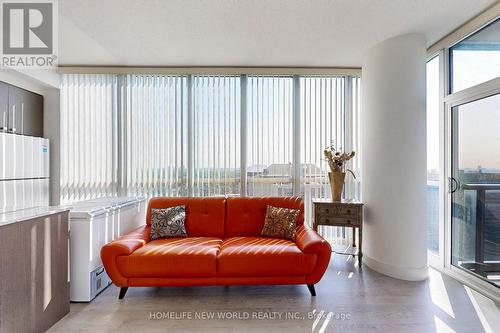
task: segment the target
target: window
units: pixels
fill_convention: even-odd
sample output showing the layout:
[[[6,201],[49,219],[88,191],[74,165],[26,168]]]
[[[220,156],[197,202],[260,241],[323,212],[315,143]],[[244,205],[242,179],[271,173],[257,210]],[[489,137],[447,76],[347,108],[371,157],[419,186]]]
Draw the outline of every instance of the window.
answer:
[[[125,168],[124,180],[127,195],[154,196],[172,196],[187,195],[187,174],[186,127],[187,97],[183,93],[186,87],[186,77],[174,76],[157,76],[127,75],[124,79],[124,102],[121,107],[123,127],[120,136],[124,141],[122,157]]]
[[[500,240],[499,235],[500,161],[497,157],[498,153],[500,126],[499,108],[500,104],[500,18],[497,18],[454,45],[443,46],[438,55],[427,62],[427,219],[429,264],[437,266],[479,286],[484,280],[500,286]],[[476,25],[482,18],[464,25],[457,33]],[[449,67],[448,78],[444,75]],[[489,10],[484,13],[495,14]]]
[[[345,133],[344,129],[345,123],[344,114],[344,77],[305,77],[300,80],[301,94],[301,104],[300,108],[301,124],[301,176],[302,190],[306,197],[324,198],[330,196],[330,189],[328,177],[328,166],[323,157],[323,149],[333,142],[337,148],[345,148]]]
[[[500,76],[500,18],[484,28],[450,48],[450,61],[451,71],[450,70],[451,93],[456,92],[473,86],[498,77]]]
[[[240,77],[216,76],[194,76],[192,80],[193,130],[193,195],[198,196],[231,195],[240,195],[240,189],[240,97]]]
[[[61,201],[64,203],[104,196],[110,196],[117,195],[118,187],[117,162],[118,152],[116,128],[117,124],[117,97],[116,93],[117,77],[113,75],[63,75],[61,81],[61,174],[60,178],[61,194]]]
[[[293,194],[293,78],[289,77],[273,77],[249,76],[247,84],[247,196],[289,196]]]
[[[452,264],[473,273],[500,287],[500,158],[497,152],[500,145],[500,94],[491,96],[452,107],[452,176],[455,182],[452,198]]]
[[[440,172],[439,165],[440,156],[439,127],[440,101],[439,92],[440,88],[439,55],[427,62],[426,71],[426,90],[427,144],[427,233],[428,249],[433,252],[439,253],[439,200],[440,196],[439,185]]]

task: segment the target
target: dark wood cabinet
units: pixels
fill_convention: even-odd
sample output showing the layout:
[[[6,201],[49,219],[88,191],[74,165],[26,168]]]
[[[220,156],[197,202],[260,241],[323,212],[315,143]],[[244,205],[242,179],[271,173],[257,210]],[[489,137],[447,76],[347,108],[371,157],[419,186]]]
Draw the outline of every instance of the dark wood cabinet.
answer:
[[[39,137],[43,137],[43,97],[40,95],[28,92],[23,99],[25,104],[24,103],[23,109],[24,111],[22,127],[22,134]]]
[[[7,131],[8,125],[8,112],[9,108],[8,89],[8,85],[2,82],[0,82],[0,131]]]
[[[58,213],[49,213],[45,216],[35,217],[5,225],[0,225],[0,332],[44,332],[69,312],[70,303],[69,296],[68,265],[68,210]]]
[[[22,134],[22,119],[24,115],[24,107],[22,89],[9,85],[8,90],[9,102],[8,125],[8,132]]]
[[[0,130],[18,134],[43,137],[43,98],[42,96],[15,86],[0,82]]]

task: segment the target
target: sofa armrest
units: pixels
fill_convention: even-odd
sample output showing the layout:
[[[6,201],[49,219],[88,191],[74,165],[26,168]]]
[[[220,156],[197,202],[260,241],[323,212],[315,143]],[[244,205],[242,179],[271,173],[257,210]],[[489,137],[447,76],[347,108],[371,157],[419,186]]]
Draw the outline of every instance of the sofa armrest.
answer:
[[[110,277],[114,284],[120,287],[124,287],[128,285],[128,278],[122,275],[117,266],[116,259],[119,256],[124,256],[132,254],[134,251],[143,246],[150,241],[150,226],[144,225],[103,246],[101,250],[101,258],[106,271],[109,277]]]
[[[305,253],[315,253],[320,252],[326,250],[331,251],[331,248],[328,242],[323,238],[315,231],[304,225],[302,225],[297,228],[296,233],[296,243],[300,250]]]
[[[329,243],[316,232],[305,225],[300,225],[296,231],[296,244],[302,252],[309,254],[316,254],[316,265],[312,272],[306,276],[306,284],[316,284],[321,279],[327,268],[331,257],[331,247]]]

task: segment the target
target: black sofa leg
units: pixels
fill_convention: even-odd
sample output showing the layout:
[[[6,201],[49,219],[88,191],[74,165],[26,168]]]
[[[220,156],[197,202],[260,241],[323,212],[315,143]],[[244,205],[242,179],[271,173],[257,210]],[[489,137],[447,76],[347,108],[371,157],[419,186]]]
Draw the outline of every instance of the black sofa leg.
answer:
[[[311,296],[316,296],[316,293],[315,288],[313,284],[307,284],[307,286],[311,294]]]
[[[124,298],[126,293],[128,289],[128,287],[121,287],[119,294],[119,299],[123,299]]]

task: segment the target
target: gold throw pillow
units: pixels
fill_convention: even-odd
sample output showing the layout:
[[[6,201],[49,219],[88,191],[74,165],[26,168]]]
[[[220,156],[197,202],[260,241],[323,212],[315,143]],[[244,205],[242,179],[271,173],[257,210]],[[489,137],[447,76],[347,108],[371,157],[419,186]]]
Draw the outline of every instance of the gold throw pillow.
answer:
[[[264,226],[261,233],[262,236],[272,237],[283,238],[295,241],[296,229],[296,221],[299,214],[301,210],[295,209],[285,208],[268,205],[267,208]]]

